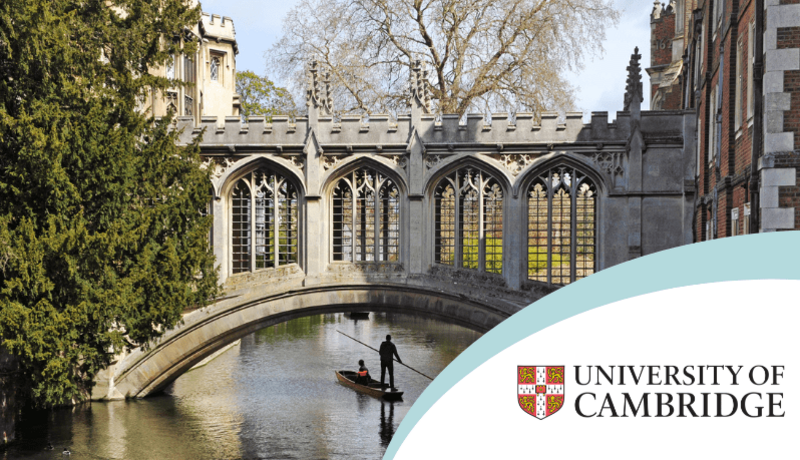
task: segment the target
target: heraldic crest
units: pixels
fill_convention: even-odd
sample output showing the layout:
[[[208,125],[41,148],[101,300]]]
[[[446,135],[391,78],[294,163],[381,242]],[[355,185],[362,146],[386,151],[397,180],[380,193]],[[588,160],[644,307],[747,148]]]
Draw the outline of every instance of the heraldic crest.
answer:
[[[565,371],[564,366],[518,366],[517,378],[518,382],[518,402],[523,411],[539,419],[544,419],[561,409],[564,403],[564,393]]]

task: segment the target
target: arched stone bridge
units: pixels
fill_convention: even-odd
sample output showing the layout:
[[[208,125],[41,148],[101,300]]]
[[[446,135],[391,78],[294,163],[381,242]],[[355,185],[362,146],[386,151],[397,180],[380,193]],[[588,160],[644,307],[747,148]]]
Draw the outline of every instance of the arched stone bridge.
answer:
[[[484,332],[555,288],[626,260],[691,242],[695,206],[696,120],[693,112],[641,112],[641,78],[637,55],[630,65],[625,109],[610,123],[606,112],[593,113],[590,123],[584,123],[581,113],[542,113],[540,121],[528,113],[465,116],[431,115],[425,93],[414,92],[411,113],[393,120],[387,115],[333,119],[314,72],[308,97],[309,115],[291,123],[287,117],[251,118],[245,125],[238,117],[201,119],[179,118],[177,125],[186,144],[201,134],[200,148],[212,177],[214,226],[211,238],[227,297],[185,317],[185,322],[147,350],[136,350],[99,376],[95,398],[142,397],[160,389],[215,350],[257,329],[301,316],[336,311],[394,311],[432,316]],[[412,88],[422,88],[418,68],[412,74]]]
[[[99,377],[93,395],[93,399],[120,399],[124,397],[143,397],[158,391],[204,358],[230,343],[262,328],[300,317],[333,312],[374,311],[399,312],[424,316],[451,322],[482,332],[487,331],[537,298],[553,290],[544,286],[524,293],[489,285],[468,277],[448,278],[444,276],[394,278],[378,280],[368,274],[341,275],[338,283],[305,287],[302,275],[291,270],[280,270],[283,274],[273,281],[265,280],[256,284],[228,285],[233,291],[213,305],[186,315],[183,324],[168,333],[147,351],[137,350],[126,356]]]

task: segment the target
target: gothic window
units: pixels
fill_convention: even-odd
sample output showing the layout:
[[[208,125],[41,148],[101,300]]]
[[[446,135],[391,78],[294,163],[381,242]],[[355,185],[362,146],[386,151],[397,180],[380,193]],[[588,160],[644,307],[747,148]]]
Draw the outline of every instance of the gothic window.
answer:
[[[503,238],[503,191],[498,181],[488,174],[478,169],[468,167],[459,170],[441,180],[434,190],[434,259],[436,263],[501,274],[503,266],[502,248]]]
[[[262,167],[239,180],[236,184],[232,193],[232,243],[233,273],[237,273],[276,267],[296,263],[298,259],[298,213],[299,201],[297,189],[293,184],[281,175],[267,168]]]
[[[399,262],[400,191],[394,181],[373,169],[367,168],[360,168],[339,179],[333,191],[332,226],[333,260],[353,262]]]
[[[596,271],[595,255],[597,220],[596,216],[597,204],[597,191],[594,184],[577,170],[566,165],[552,169],[537,177],[531,184],[528,190],[528,279],[554,284],[564,285],[592,274]]]
[[[212,56],[210,66],[210,77],[211,81],[219,81],[219,75],[221,63],[221,60],[219,56]]]

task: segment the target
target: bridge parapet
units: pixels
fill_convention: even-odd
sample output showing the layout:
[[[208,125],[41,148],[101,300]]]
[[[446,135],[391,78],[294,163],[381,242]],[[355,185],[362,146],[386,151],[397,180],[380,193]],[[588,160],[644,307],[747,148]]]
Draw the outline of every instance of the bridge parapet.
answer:
[[[222,347],[258,329],[299,317],[322,313],[360,311],[382,311],[420,315],[440,319],[485,332],[553,289],[543,286],[526,291],[515,291],[499,286],[496,279],[484,279],[471,273],[432,273],[428,276],[408,275],[360,267],[344,268],[343,264],[323,276],[310,280],[295,266],[230,277],[225,286],[225,295],[213,304],[185,315],[182,323],[145,349],[136,349],[129,354],[120,356],[118,362],[98,376],[92,397],[97,400],[142,397],[160,390],[195,364]]]

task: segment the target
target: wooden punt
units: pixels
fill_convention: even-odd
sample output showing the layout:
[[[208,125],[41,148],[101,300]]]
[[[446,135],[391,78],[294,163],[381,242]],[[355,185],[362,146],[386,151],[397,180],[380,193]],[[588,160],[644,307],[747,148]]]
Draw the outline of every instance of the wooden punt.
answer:
[[[380,382],[373,379],[371,379],[369,385],[364,385],[355,383],[355,380],[357,373],[353,371],[340,370],[342,371],[335,371],[338,380],[343,384],[355,390],[369,395],[375,397],[391,401],[397,400],[401,400],[404,392],[400,391],[392,391],[385,386],[382,387]]]

